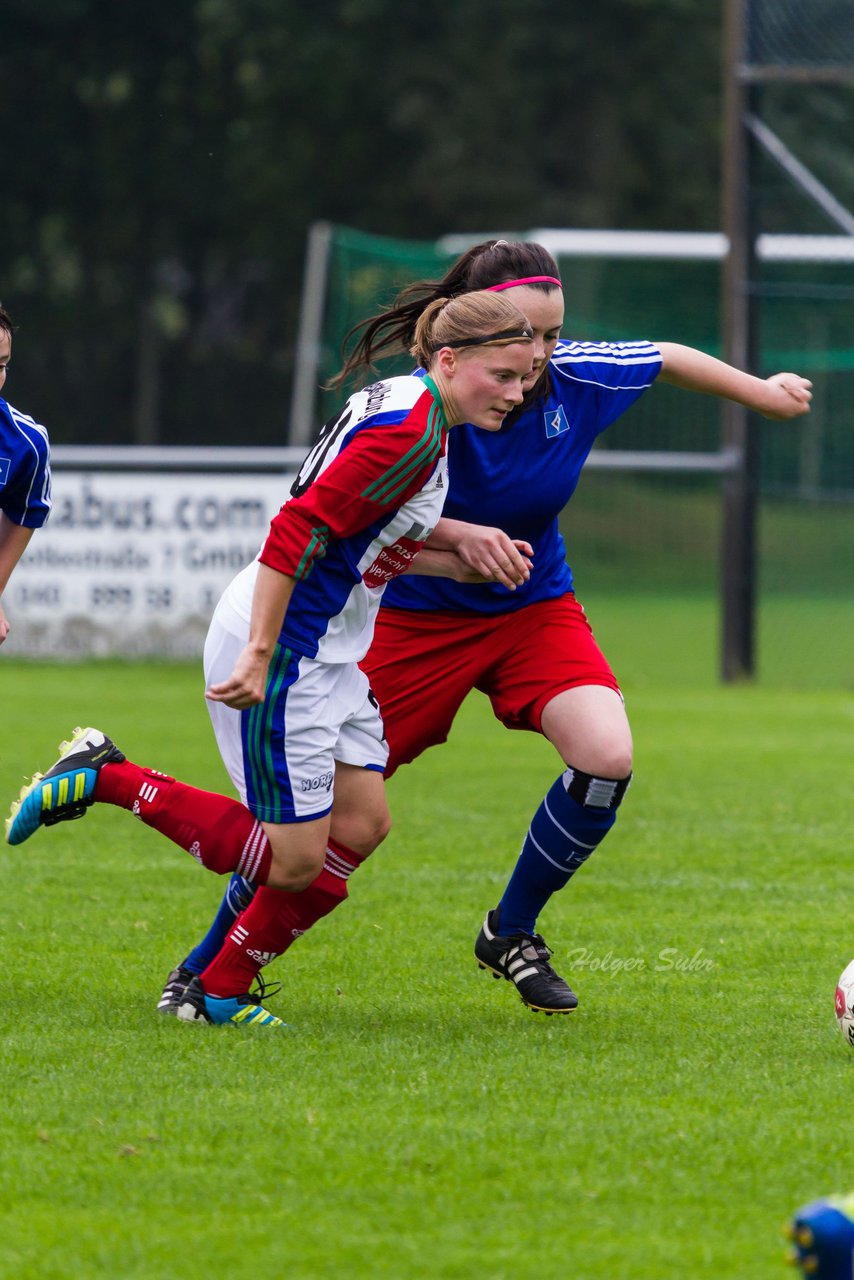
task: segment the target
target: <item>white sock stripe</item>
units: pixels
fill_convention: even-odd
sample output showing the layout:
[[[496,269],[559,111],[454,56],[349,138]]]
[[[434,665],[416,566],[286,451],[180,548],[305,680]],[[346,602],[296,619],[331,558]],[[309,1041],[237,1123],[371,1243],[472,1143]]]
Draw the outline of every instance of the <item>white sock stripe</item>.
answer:
[[[235,869],[238,874],[248,879],[247,869],[248,847],[248,841],[247,843],[242,851]]]
[[[255,877],[262,861],[267,841],[266,833],[260,823],[258,823],[253,849],[253,860],[251,866],[251,880]]]
[[[141,786],[138,794],[143,799],[149,802],[153,802],[158,793],[159,789],[150,783],[143,783]]]
[[[327,849],[326,854],[327,860],[335,863],[348,870],[353,870],[357,864],[352,862],[338,854],[331,849]]]
[[[567,872],[569,868],[567,864],[556,861],[536,840],[529,829],[528,837],[534,845],[541,856],[552,865],[563,872]],[[572,842],[579,845],[588,851],[584,856],[585,858],[590,856],[590,852],[598,846],[586,846],[579,841]]]
[[[562,834],[568,838],[571,838],[570,833],[556,820],[549,807],[548,802],[548,798],[547,795],[544,799],[543,806],[550,820],[553,824]],[[532,840],[533,838],[529,828],[529,836]],[[539,844],[537,847],[540,848]]]
[[[236,869],[238,873],[248,880],[252,881],[256,875],[262,859],[266,840],[266,834],[260,823],[256,821],[255,825],[246,842]]]
[[[254,881],[260,866],[266,840],[266,834],[263,827],[259,826],[254,846],[252,846],[252,859],[246,871],[246,878],[250,881]]]
[[[350,862],[336,853],[332,849],[327,849],[323,868],[342,879],[346,880],[355,869],[358,864]]]
[[[537,846],[544,859],[556,868],[566,873],[568,869],[566,865],[557,861],[549,856],[548,854]]]
[[[579,840],[562,826],[555,818],[550,809],[548,803],[547,795],[544,800],[544,807],[553,825],[568,839],[580,846],[591,850],[595,848],[596,844],[587,844]],[[538,849],[541,847],[537,845]]]

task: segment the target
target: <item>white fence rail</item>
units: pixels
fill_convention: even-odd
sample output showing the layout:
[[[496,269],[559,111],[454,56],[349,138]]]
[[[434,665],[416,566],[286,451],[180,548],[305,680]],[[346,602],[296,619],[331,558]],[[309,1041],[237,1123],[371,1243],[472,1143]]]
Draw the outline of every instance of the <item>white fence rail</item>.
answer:
[[[27,656],[36,658],[135,657],[195,658],[200,655],[212,610],[227,582],[259,551],[272,518],[287,497],[303,456],[303,449],[152,449],[141,447],[55,446],[54,451],[53,511],[47,525],[36,532],[3,597],[12,629],[0,657]],[[586,465],[592,469],[725,473],[738,464],[734,450],[711,453],[645,453],[595,449]]]

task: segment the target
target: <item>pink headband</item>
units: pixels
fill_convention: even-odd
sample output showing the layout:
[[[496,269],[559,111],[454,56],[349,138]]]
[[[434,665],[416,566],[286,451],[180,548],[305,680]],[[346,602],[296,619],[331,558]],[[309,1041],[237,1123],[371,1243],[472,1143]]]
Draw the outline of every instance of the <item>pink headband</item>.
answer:
[[[560,280],[554,277],[548,276],[533,276],[512,280],[488,287],[483,291],[502,291],[512,287],[538,283],[548,283],[556,286],[562,289],[562,284]]]

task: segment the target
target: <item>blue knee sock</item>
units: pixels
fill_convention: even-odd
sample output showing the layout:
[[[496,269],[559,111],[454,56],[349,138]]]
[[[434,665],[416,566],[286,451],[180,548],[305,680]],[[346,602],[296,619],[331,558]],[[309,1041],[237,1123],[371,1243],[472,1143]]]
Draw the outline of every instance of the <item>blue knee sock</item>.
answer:
[[[191,951],[181,965],[195,974],[201,974],[219,952],[233,923],[237,917],[251,902],[257,887],[234,872],[231,877],[223,898],[211,927],[200,943]]]
[[[553,893],[562,888],[602,841],[615,822],[617,808],[629,784],[630,778],[620,780],[600,779],[569,767],[554,783],[534,816],[516,865],[500,902],[497,932],[505,936],[521,932],[533,934],[538,916]]]

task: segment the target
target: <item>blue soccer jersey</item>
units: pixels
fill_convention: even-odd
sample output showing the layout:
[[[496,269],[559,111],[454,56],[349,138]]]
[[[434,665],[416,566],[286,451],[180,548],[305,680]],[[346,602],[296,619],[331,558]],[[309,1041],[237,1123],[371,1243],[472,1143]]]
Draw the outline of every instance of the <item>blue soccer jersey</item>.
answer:
[[[550,362],[550,392],[546,398],[536,401],[497,433],[483,432],[466,423],[450,432],[448,447],[449,491],[443,514],[449,518],[503,529],[510,537],[528,541],[534,550],[530,580],[512,592],[497,584],[464,585],[445,578],[411,575],[389,583],[382,606],[501,614],[572,591],[573,581],[558,523],[559,514],[575,492],[582,468],[599,434],[634,403],[661,372],[661,354],[651,342],[591,343],[560,341]]]
[[[41,527],[47,519],[51,508],[50,489],[49,443],[46,430],[27,415],[19,412],[0,397],[0,509],[14,524],[31,528]]]

